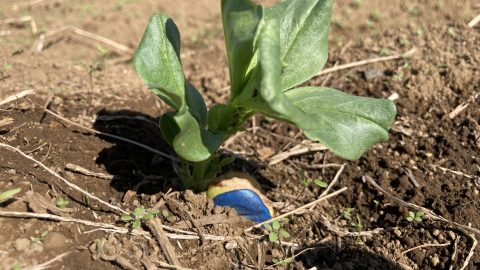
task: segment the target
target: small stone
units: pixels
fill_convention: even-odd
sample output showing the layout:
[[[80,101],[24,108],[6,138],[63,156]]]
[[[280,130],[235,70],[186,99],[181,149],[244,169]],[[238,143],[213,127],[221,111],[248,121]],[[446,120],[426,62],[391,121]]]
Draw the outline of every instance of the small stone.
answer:
[[[434,255],[431,259],[430,261],[432,266],[434,267],[438,265],[440,262],[440,260],[438,256],[436,255]]]
[[[5,172],[8,174],[16,175],[14,174],[16,174],[16,170],[14,169],[10,169]]]
[[[140,206],[140,202],[136,199],[132,202],[132,205],[135,207],[139,207]]]
[[[141,249],[138,249],[134,251],[134,256],[139,259],[141,259],[143,255],[143,253]]]
[[[14,246],[16,250],[21,251],[26,250],[30,248],[31,241],[27,238],[19,238],[15,240]]]
[[[44,248],[41,244],[37,243],[32,243],[34,244],[31,244],[30,250],[34,252],[43,252]]]
[[[432,233],[434,236],[438,236],[440,233],[441,232],[437,229],[434,229]]]
[[[447,231],[447,234],[451,240],[455,240],[456,238],[456,234],[452,231]]]
[[[49,233],[45,238],[43,242],[44,248],[48,250],[51,249],[61,249],[66,248],[67,244],[67,238],[63,235],[61,233],[55,232],[49,232]]]
[[[192,190],[186,190],[183,195],[184,199],[188,202],[194,202],[195,200],[196,195],[194,194]]]
[[[233,240],[228,241],[225,245],[225,248],[228,250],[237,248],[238,246],[237,242]]]
[[[374,69],[369,69],[365,71],[364,70],[364,75],[366,80],[370,80],[383,76],[383,72],[381,70],[373,68]]]
[[[438,239],[440,242],[444,242],[445,240],[445,236],[442,234],[441,233],[438,237]]]
[[[393,232],[397,237],[401,237],[402,233],[401,232],[398,228],[395,228]]]
[[[216,205],[213,209],[213,214],[221,214],[223,211],[223,207],[217,206]]]
[[[156,195],[151,195],[150,198],[150,203],[155,204],[157,202],[157,198]]]
[[[275,258],[279,258],[283,257],[281,252],[277,249],[274,248],[271,252],[272,252],[272,256]]]

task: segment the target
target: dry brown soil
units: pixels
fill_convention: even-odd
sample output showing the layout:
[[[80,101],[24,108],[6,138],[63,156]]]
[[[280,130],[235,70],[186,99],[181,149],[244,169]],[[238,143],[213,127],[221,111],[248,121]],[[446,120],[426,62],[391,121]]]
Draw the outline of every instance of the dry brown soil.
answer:
[[[12,123],[0,127],[0,142],[16,147],[46,165],[72,183],[112,204],[129,211],[140,205],[151,208],[170,190],[168,203],[161,206],[163,224],[181,228],[188,214],[198,221],[216,221],[200,228],[201,233],[233,238],[237,241],[170,240],[182,266],[197,269],[245,269],[265,267],[271,269],[378,269],[460,269],[467,260],[466,270],[480,269],[480,253],[471,249],[479,235],[446,222],[424,218],[419,222],[407,222],[408,212],[414,210],[388,198],[362,178],[368,175],[391,194],[409,203],[427,208],[445,219],[480,229],[479,179],[480,121],[480,27],[468,28],[467,23],[480,12],[478,1],[436,0],[413,1],[335,0],[328,66],[401,53],[415,47],[417,51],[413,58],[384,62],[336,72],[309,80],[308,85],[326,85],[354,94],[382,98],[396,94],[398,115],[389,141],[376,146],[357,162],[348,162],[324,151],[295,156],[271,166],[264,165],[269,157],[301,143],[303,139],[292,126],[258,116],[248,123],[245,131],[225,149],[239,157],[229,169],[248,171],[260,180],[268,197],[275,202],[285,202],[290,210],[315,200],[325,189],[304,184],[304,177],[332,182],[339,167],[313,168],[315,164],[347,164],[334,189],[348,187],[347,191],[308,211],[291,216],[282,226],[290,235],[283,244],[268,242],[259,229],[247,234],[242,233],[251,223],[236,216],[232,210],[216,208],[201,195],[182,190],[173,170],[171,161],[136,146],[103,136],[98,136],[46,114],[45,107],[76,123],[135,140],[164,152],[173,153],[163,141],[156,125],[158,117],[169,108],[149,92],[136,75],[129,62],[130,52],[65,31],[52,36],[48,34],[68,26],[73,26],[115,41],[134,50],[153,11],[162,11],[174,18],[182,34],[182,60],[187,77],[201,90],[209,105],[227,100],[228,75],[219,16],[219,1],[209,0],[156,1],[152,0],[105,0],[99,1],[45,0],[31,7],[15,6],[27,1],[0,0],[0,20],[25,16],[34,17],[38,33],[33,34],[29,23],[0,24],[0,99],[27,89],[33,89],[36,93],[0,107],[0,121],[10,118]],[[163,251],[152,237],[111,232],[80,224],[32,218],[0,218],[0,269],[22,269],[43,263],[65,252],[69,252],[62,260],[51,262],[52,269],[155,269],[156,261],[167,262]],[[73,189],[20,154],[0,148],[0,191],[18,188],[23,190],[13,199],[0,204],[0,211],[47,213],[124,227],[119,215]],[[114,176],[110,181],[65,170],[68,162],[92,171]],[[34,52],[32,48],[41,33],[46,33],[42,53]],[[60,211],[54,206],[60,197],[69,201],[70,212]],[[370,236],[357,236],[355,232],[379,229],[384,229]],[[452,118],[448,116],[457,106],[467,103],[466,107]],[[276,212],[287,211],[281,207]]]

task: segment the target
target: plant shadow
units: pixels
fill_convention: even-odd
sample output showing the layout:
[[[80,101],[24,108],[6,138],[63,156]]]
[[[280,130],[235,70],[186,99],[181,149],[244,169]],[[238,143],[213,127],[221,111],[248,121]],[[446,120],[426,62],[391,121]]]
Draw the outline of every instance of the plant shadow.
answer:
[[[109,142],[113,145],[101,150],[98,155],[96,163],[104,166],[109,174],[114,176],[110,186],[121,192],[132,190],[149,195],[161,192],[166,192],[170,189],[177,191],[184,190],[174,169],[174,163],[169,159],[142,148],[126,142],[103,135],[97,135],[104,140]],[[103,109],[97,112],[94,128],[98,131],[126,138],[143,144],[172,156],[176,156],[173,149],[165,142],[158,125],[159,119],[142,113],[126,110],[111,111]],[[253,161],[247,161],[240,156],[236,156],[235,162],[223,168],[222,172],[233,171],[242,171],[254,174],[261,166]],[[260,184],[268,190],[274,185],[267,179],[258,176]],[[142,181],[138,191],[135,187]],[[229,153],[222,153],[223,158]]]

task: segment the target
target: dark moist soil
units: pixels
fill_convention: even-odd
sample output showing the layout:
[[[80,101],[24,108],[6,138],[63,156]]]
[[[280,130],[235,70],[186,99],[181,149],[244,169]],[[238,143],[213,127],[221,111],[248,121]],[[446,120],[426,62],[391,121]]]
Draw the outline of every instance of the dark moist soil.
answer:
[[[279,214],[317,199],[324,189],[313,185],[304,185],[304,178],[332,180],[339,167],[312,169],[313,164],[347,164],[335,188],[348,187],[347,191],[328,200],[310,211],[291,216],[281,225],[290,235],[285,244],[269,243],[259,230],[246,235],[241,233],[253,223],[237,216],[233,210],[216,207],[202,195],[182,190],[170,160],[130,144],[88,132],[44,113],[44,106],[72,121],[97,130],[123,136],[171,154],[156,125],[159,116],[168,108],[146,89],[135,74],[123,52],[75,35],[63,34],[47,38],[43,52],[35,53],[30,50],[37,36],[32,35],[28,24],[0,25],[0,31],[11,31],[9,35],[0,35],[0,100],[26,89],[35,89],[35,95],[1,106],[0,121],[10,117],[14,122],[0,128],[0,142],[19,148],[83,189],[129,212],[141,205],[150,209],[168,192],[168,203],[161,206],[161,220],[165,225],[196,231],[185,224],[184,218],[188,212],[198,222],[206,220],[213,224],[201,226],[202,234],[234,237],[238,241],[171,240],[182,266],[197,269],[245,269],[271,265],[293,255],[288,243],[298,245],[294,257],[269,268],[278,269],[443,269],[461,269],[473,244],[472,236],[458,227],[424,218],[419,222],[407,222],[408,209],[389,199],[362,178],[369,175],[384,189],[403,200],[429,209],[446,219],[480,229],[479,181],[480,115],[480,37],[479,28],[468,28],[466,23],[478,13],[474,1],[422,1],[336,0],[330,38],[330,58],[327,66],[405,52],[414,47],[418,49],[413,58],[363,66],[312,79],[306,84],[330,86],[357,95],[386,98],[398,93],[397,105],[398,115],[388,142],[378,144],[358,161],[348,162],[324,151],[292,157],[272,166],[265,165],[268,158],[305,140],[292,126],[258,116],[247,124],[245,133],[237,137],[224,151],[239,157],[227,170],[243,170],[257,177],[273,202],[285,202],[288,206],[275,209]],[[32,15],[40,32],[54,31],[64,26],[74,26],[114,40],[134,49],[152,11],[163,11],[175,19],[183,36],[182,60],[187,77],[201,90],[209,105],[227,100],[228,73],[224,53],[218,3],[208,0],[195,1],[185,0],[172,5],[169,1],[65,1],[46,0],[30,8],[12,9],[12,1],[0,0],[0,19]],[[37,265],[65,252],[70,252],[62,260],[51,263],[54,269],[128,269],[125,260],[137,269],[145,269],[145,261],[167,261],[163,252],[153,238],[108,232],[84,225],[35,219],[0,218],[0,269]],[[19,154],[0,148],[0,191],[21,187],[21,193],[0,205],[0,211],[50,213],[124,227],[119,215],[85,197]],[[72,163],[92,171],[114,176],[111,181],[66,171],[66,163]],[[384,230],[371,236],[342,236],[334,232],[329,223],[342,232]],[[59,212],[54,206],[58,198],[67,199],[72,212]],[[480,269],[480,255],[475,250],[466,269]],[[453,117],[448,116],[458,106],[467,103],[467,107]],[[408,249],[426,244],[431,245],[403,253]]]

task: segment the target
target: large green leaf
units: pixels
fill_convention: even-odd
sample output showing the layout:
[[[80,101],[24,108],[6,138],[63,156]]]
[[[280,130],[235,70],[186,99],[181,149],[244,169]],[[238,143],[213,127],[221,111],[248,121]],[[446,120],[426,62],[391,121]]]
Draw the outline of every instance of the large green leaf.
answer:
[[[388,131],[392,126],[396,112],[394,104],[391,100],[353,96],[331,88],[315,87],[302,87],[286,92],[287,97],[295,103],[302,110],[309,115],[308,121],[296,123],[299,127],[305,131],[305,135],[310,139],[319,141],[326,146],[336,154],[347,159],[354,160],[358,159],[367,150],[377,142],[388,140]]]
[[[150,88],[168,104],[177,110],[184,104],[185,98],[185,80],[182,67],[179,59],[180,51],[180,35],[178,29],[173,21],[168,16],[159,13],[152,16],[142,39],[137,49],[133,60],[134,66],[137,72]]]
[[[325,64],[328,56],[328,34],[330,23],[332,4],[332,0],[288,0],[266,9],[265,14],[265,18],[275,18],[280,20],[280,29],[281,61],[284,67],[282,71],[281,86],[282,90],[287,90],[309,79],[319,72]]]
[[[191,161],[200,161],[208,159],[218,148],[225,139],[225,135],[212,133],[206,129],[207,121],[207,108],[203,98],[193,85],[185,79],[180,60],[180,35],[174,22],[168,17],[162,14],[155,14],[150,19],[148,26],[134,57],[134,65],[137,72],[140,76],[154,92],[168,104],[175,109],[175,112],[168,112],[163,115],[160,121],[160,128],[165,139],[183,159]]]
[[[263,18],[263,7],[256,5],[250,0],[221,0],[222,17],[229,67],[231,86],[231,98],[235,97],[242,90],[244,85],[248,82],[249,78],[252,61],[254,58],[254,45],[257,34]]]

